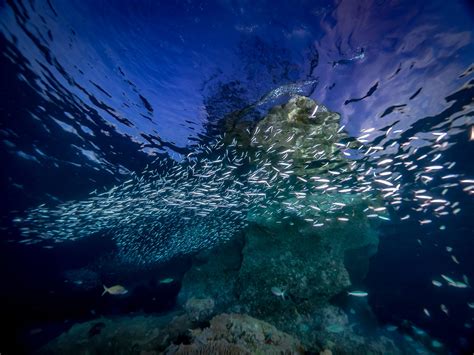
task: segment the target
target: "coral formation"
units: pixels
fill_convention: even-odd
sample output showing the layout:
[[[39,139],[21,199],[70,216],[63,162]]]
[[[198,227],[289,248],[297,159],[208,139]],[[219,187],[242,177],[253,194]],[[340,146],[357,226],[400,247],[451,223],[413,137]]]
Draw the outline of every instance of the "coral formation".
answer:
[[[205,299],[191,298],[185,304],[184,308],[190,319],[194,321],[198,321],[208,319],[214,313],[215,303],[213,299],[207,298]]]
[[[91,330],[95,330],[99,324],[97,320],[75,325],[67,332],[63,334],[41,349],[40,354],[98,354],[102,353],[125,354],[209,354],[213,353],[224,354],[296,354],[303,353],[303,348],[298,340],[267,323],[246,315],[236,314],[221,314],[211,319],[209,323],[202,323],[202,328],[190,319],[191,314],[183,313],[172,318],[166,317],[148,316],[124,317],[112,319],[103,318],[99,319],[101,331],[91,336]]]
[[[170,320],[170,317],[153,317],[138,316],[134,317],[101,318],[88,322],[76,324],[70,329],[40,349],[39,354],[79,354],[83,355],[88,354],[99,354],[103,353],[116,354],[137,354],[144,350],[153,350],[150,346],[155,345],[154,340],[159,337],[164,328]],[[98,324],[100,324],[100,332],[97,332]]]
[[[251,317],[247,315],[237,314],[222,314],[211,319],[210,326],[203,329],[197,329],[192,331],[192,338],[190,344],[171,345],[166,352],[168,354],[208,354],[212,353],[225,354],[302,354],[304,351],[299,341],[289,335],[278,330],[270,324]]]

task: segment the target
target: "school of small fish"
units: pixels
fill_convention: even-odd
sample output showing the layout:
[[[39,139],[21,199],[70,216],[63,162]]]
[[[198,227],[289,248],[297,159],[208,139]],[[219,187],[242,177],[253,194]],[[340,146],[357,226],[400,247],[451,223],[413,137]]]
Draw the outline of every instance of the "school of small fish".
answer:
[[[195,150],[180,161],[168,162],[159,161],[139,174],[132,173],[130,179],[103,192],[92,191],[86,200],[65,202],[53,207],[42,205],[28,211],[27,215],[14,218],[24,238],[21,243],[58,242],[74,240],[98,233],[107,233],[113,236],[119,248],[120,257],[125,261],[140,265],[168,260],[177,255],[190,253],[211,247],[229,240],[248,224],[248,216],[253,213],[268,214],[275,210],[281,218],[277,223],[289,223],[288,210],[295,212],[297,217],[317,229],[336,223],[343,224],[361,216],[354,216],[349,202],[356,197],[367,202],[364,218],[381,221],[415,221],[421,226],[439,224],[439,229],[444,231],[443,218],[461,213],[461,202],[449,199],[452,190],[474,196],[474,179],[455,171],[456,163],[442,157],[458,137],[440,129],[407,134],[395,124],[382,131],[374,128],[362,128],[358,137],[350,138],[339,123],[339,117],[327,115],[327,108],[305,97],[308,120],[302,129],[286,132],[276,126],[257,124],[247,129],[250,144],[243,143],[229,132],[220,135],[210,143],[197,145]],[[432,281],[435,287],[443,286],[442,279],[449,286],[462,289],[470,285],[466,277],[461,282],[448,274]],[[323,195],[333,197],[330,204],[313,203],[311,197]],[[306,127],[317,127],[319,134],[308,134]],[[368,295],[358,291],[350,294],[359,297]],[[457,264],[463,261],[452,255],[453,262]],[[446,314],[450,314],[445,305],[440,308]],[[279,297],[282,290],[271,289]],[[429,309],[423,309],[426,316],[431,316]],[[311,216],[306,213],[308,207],[312,210]]]

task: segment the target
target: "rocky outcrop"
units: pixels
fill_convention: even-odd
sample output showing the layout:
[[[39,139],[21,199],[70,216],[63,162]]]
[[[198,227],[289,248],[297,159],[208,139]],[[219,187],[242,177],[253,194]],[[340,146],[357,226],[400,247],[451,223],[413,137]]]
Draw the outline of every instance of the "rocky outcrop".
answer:
[[[313,187],[322,185],[309,179],[313,174],[334,180],[329,171],[336,167],[349,166],[348,160],[343,156],[337,143],[348,138],[339,125],[340,116],[308,98],[297,96],[284,105],[275,107],[251,129],[242,130],[238,138],[248,143],[248,149],[257,149],[274,167],[278,161],[290,165],[294,176],[305,177],[304,194],[297,196],[289,191],[266,204],[253,209],[248,214],[249,227],[245,231],[243,240],[239,239],[233,246],[220,248],[197,257],[191,270],[185,275],[180,300],[183,305],[189,297],[213,298],[220,311],[242,312],[263,320],[299,338],[308,346],[322,350],[328,338],[345,338],[339,343],[351,346],[357,343],[357,337],[349,326],[347,316],[338,308],[329,304],[332,298],[346,291],[351,285],[350,271],[357,270],[358,278],[363,278],[370,256],[376,252],[378,244],[377,224],[367,218],[367,208],[378,206],[378,200],[362,193],[323,193]],[[328,157],[328,162],[318,165],[307,162],[318,160],[315,155],[323,160]]]
[[[319,231],[312,231],[301,221],[295,220],[292,225],[287,224],[276,228],[266,228],[258,224],[251,226],[246,233],[246,242],[243,252],[242,266],[237,277],[239,300],[240,305],[244,306],[244,311],[278,325],[288,326],[288,320],[296,314],[306,314],[328,303],[330,299],[348,288],[351,283],[344,261],[345,251],[371,245],[375,250],[378,241],[376,232],[368,225],[360,222],[346,227],[335,224]],[[271,291],[274,286],[285,292],[286,297],[276,297]]]
[[[242,251],[243,258],[238,277],[239,291],[239,302],[244,305],[249,313],[261,318],[274,320],[275,313],[285,324],[290,312],[310,312],[314,309],[328,303],[329,299],[348,288],[351,283],[345,264],[345,255],[347,251],[358,249],[367,249],[366,259],[377,249],[378,235],[363,213],[368,204],[362,198],[345,194],[334,194],[309,197],[298,201],[299,209],[289,209],[297,199],[284,200],[281,206],[274,206],[274,211],[266,210],[264,214],[255,213],[248,217],[253,223],[246,233],[245,245]],[[345,204],[344,208],[331,211],[332,217],[330,221],[325,220],[324,211],[330,211],[328,206],[335,201]],[[271,291],[272,287],[277,287],[285,291],[288,299],[277,298]],[[306,219],[317,219],[324,222],[323,226],[316,228]],[[343,215],[352,214],[350,223],[341,222],[336,218]],[[321,211],[315,211],[307,206],[318,205]],[[288,218],[282,220],[277,211],[282,211]]]

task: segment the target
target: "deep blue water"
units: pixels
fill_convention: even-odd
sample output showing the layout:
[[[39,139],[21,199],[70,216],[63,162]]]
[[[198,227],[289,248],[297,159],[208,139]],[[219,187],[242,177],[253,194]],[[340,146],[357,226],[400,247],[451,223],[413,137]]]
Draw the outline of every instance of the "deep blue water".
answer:
[[[171,272],[178,280],[190,265],[186,255],[141,271],[105,266],[100,281],[106,283],[119,273],[123,280],[135,280],[135,293],[125,301],[105,302],[95,290],[79,291],[64,281],[66,271],[84,267],[115,251],[113,236],[103,233],[78,241],[68,241],[52,249],[16,243],[22,238],[11,222],[13,217],[44,203],[51,207],[63,201],[86,199],[92,190],[105,190],[158,161],[162,171],[217,135],[223,117],[241,111],[245,120],[256,120],[272,106],[288,101],[291,93],[310,97],[339,113],[349,135],[358,136],[363,128],[374,127],[383,131],[394,124],[408,137],[424,130],[449,132],[452,145],[444,153],[443,160],[456,162],[456,170],[468,178],[474,178],[473,142],[469,140],[469,129],[474,123],[474,7],[470,1],[299,1],[295,2],[199,1],[45,1],[0,1],[0,132],[2,241],[0,245],[1,281],[0,309],[9,329],[1,343],[7,349],[34,349],[67,328],[69,324],[101,314],[127,314],[131,312],[164,312],[173,308],[180,284],[160,285],[155,281]],[[474,348],[474,310],[465,306],[474,300],[473,288],[433,287],[431,280],[445,274],[474,281],[474,208],[471,194],[458,191],[448,195],[450,200],[459,201],[462,211],[443,220],[446,230],[440,230],[438,224],[422,226],[416,221],[386,223],[383,229],[378,253],[371,259],[368,276],[359,283],[370,291],[369,304],[382,325],[411,322],[445,344],[452,353],[462,353]],[[40,327],[46,329],[41,335],[29,336],[29,330]],[[445,248],[450,246],[460,263],[454,263]],[[449,308],[449,316],[439,309],[441,302]],[[148,302],[152,294],[159,295],[160,302]],[[423,307],[432,310],[430,318],[423,315]],[[415,207],[408,200],[404,208]]]

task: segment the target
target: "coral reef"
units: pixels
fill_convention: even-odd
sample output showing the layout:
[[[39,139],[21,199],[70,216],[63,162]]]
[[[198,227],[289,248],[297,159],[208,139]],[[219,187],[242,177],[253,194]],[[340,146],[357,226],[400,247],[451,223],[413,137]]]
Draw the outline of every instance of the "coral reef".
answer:
[[[203,329],[197,329],[192,331],[192,338],[190,344],[171,345],[167,350],[165,354],[278,354],[302,354],[304,351],[299,341],[289,335],[278,330],[270,324],[251,317],[247,315],[237,314],[222,314],[211,319],[210,326]]]
[[[213,299],[207,298],[205,299],[191,298],[185,304],[184,308],[190,319],[194,321],[199,321],[209,319],[212,314],[214,313],[215,303]]]
[[[93,354],[138,354],[143,350],[153,350],[152,348],[168,323],[171,317],[153,317],[138,316],[134,317],[101,318],[91,321],[74,325],[66,332],[65,332],[42,348],[38,353],[46,355],[61,354],[76,354],[80,355]]]
[[[298,340],[267,323],[246,315],[236,314],[221,314],[212,318],[209,322],[198,325],[189,318],[193,315],[182,313],[172,318],[166,317],[151,316],[121,317],[112,319],[102,318],[93,321],[75,325],[68,331],[51,342],[39,351],[40,354],[100,354],[104,353],[117,354],[209,354],[213,353],[224,354],[296,354],[303,353],[303,348]],[[196,299],[193,303],[200,303]],[[200,304],[208,302],[205,300]]]

